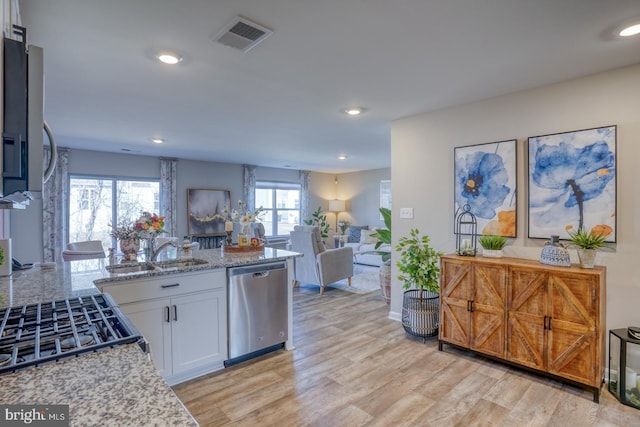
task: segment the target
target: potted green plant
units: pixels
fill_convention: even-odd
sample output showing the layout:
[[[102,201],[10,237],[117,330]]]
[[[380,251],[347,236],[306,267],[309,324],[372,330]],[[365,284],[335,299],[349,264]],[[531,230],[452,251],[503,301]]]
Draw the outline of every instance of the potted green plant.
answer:
[[[591,230],[587,232],[584,228],[580,228],[576,231],[568,231],[571,242],[573,246],[577,247],[578,257],[582,268],[594,268],[597,250],[606,247],[605,241],[606,237],[600,233],[595,232]]]
[[[381,293],[386,303],[390,305],[391,289],[391,251],[379,250],[382,245],[391,245],[391,210],[387,208],[379,208],[379,211],[383,218],[386,229],[380,228],[370,235],[377,240],[374,253],[381,254],[383,263],[380,267],[379,274]]]
[[[411,335],[423,338],[437,336],[439,324],[438,314],[439,308],[439,279],[440,275],[439,260],[442,253],[437,251],[429,245],[430,240],[428,236],[420,236],[419,229],[410,229],[410,237],[402,236],[395,248],[399,253],[400,257],[397,266],[402,274],[397,278],[402,281],[405,290],[403,300],[402,321],[405,331]]]
[[[487,257],[492,257],[499,258],[503,256],[502,250],[505,245],[507,241],[506,237],[494,235],[484,235],[479,237],[478,241],[483,248],[482,256]]]
[[[322,209],[319,205],[318,208],[312,213],[311,218],[303,221],[305,225],[311,225],[318,226],[323,242],[328,236],[330,225],[327,221],[326,215],[322,213]]]

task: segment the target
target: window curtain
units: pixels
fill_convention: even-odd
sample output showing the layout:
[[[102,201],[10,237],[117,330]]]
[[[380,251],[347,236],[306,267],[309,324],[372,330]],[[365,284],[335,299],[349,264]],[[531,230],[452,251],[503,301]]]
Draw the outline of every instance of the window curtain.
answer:
[[[308,218],[309,218],[309,179],[310,171],[300,171],[300,222]]]
[[[14,36],[13,29],[13,25],[22,26],[19,7],[19,0],[2,0],[2,8],[0,12],[2,14],[3,36],[12,39],[19,39]]]
[[[247,208],[251,211],[253,211],[256,209],[255,204],[256,175],[256,166],[250,165],[243,165],[243,201],[247,204]]]
[[[49,179],[43,186],[43,258],[44,262],[57,262],[62,261],[62,252],[66,244],[66,237],[68,233],[65,221],[69,198],[69,174],[68,170],[69,150],[62,148],[57,148],[57,161],[55,169]],[[48,165],[51,155],[51,151],[49,147],[45,145],[44,149],[43,164],[45,169]]]
[[[170,236],[177,236],[177,223],[176,219],[177,203],[177,160],[173,158],[160,158],[160,189],[161,211],[160,215],[165,217],[165,229]]]

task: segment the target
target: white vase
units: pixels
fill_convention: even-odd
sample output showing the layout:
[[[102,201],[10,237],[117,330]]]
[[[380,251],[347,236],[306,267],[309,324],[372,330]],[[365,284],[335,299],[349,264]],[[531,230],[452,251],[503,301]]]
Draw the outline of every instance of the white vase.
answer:
[[[140,248],[140,240],[135,238],[130,239],[120,239],[120,248],[123,254],[123,258],[128,261],[135,261],[137,258],[137,254]]]
[[[594,268],[597,251],[594,249],[577,249],[580,264],[582,268]]]
[[[483,249],[482,254],[483,257],[486,257],[499,258],[503,257],[503,251],[501,250],[495,250]]]

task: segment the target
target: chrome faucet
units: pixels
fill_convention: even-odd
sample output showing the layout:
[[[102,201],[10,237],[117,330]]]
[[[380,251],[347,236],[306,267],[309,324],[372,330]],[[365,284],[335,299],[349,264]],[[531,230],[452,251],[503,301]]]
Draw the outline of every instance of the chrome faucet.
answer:
[[[152,248],[150,259],[151,262],[156,261],[159,254],[162,250],[169,246],[173,246],[177,248],[179,247],[178,243],[172,240],[171,240],[164,243],[158,247],[156,248]]]

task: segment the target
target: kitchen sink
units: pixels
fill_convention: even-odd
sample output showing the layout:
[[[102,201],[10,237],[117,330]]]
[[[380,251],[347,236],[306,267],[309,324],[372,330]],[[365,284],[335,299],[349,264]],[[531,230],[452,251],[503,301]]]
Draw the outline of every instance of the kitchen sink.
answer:
[[[164,261],[155,263],[154,265],[161,269],[180,268],[184,268],[202,265],[208,264],[208,261],[200,259],[189,259],[185,260],[180,260]]]
[[[144,273],[157,270],[156,266],[151,264],[140,264],[128,265],[110,265],[105,267],[107,271],[113,274],[123,274],[140,273]]]

